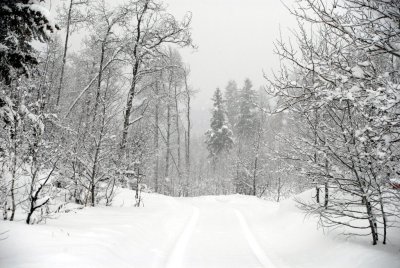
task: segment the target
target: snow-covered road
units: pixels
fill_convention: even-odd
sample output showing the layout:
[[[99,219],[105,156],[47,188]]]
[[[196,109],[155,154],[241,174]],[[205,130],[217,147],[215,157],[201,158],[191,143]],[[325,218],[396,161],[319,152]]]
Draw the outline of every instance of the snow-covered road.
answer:
[[[138,208],[134,207],[134,192],[122,189],[111,207],[88,208],[58,215],[46,224],[26,226],[23,221],[11,222],[0,221],[0,234],[6,232],[0,239],[0,268],[124,268],[194,268],[198,267],[239,268],[261,267],[272,268],[305,267],[310,268],[319,267],[341,268],[368,267],[400,267],[400,239],[392,239],[389,245],[371,247],[368,238],[363,237],[347,240],[334,234],[326,235],[316,228],[316,220],[307,218],[297,209],[293,200],[284,201],[279,204],[248,196],[233,195],[229,196],[207,196],[192,198],[174,198],[156,194],[145,194],[144,199],[144,207]],[[390,237],[400,237],[398,232]],[[309,198],[311,194],[306,193],[303,197]]]
[[[274,266],[260,246],[250,229],[242,213],[225,202],[205,202],[201,199],[192,200],[193,210],[193,214],[172,252],[167,264],[167,268],[194,267],[267,267],[274,268]]]

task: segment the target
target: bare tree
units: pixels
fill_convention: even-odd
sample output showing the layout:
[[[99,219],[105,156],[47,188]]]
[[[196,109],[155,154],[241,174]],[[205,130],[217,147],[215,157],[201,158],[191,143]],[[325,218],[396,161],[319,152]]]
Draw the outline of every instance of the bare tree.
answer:
[[[188,196],[189,192],[189,184],[191,176],[191,153],[190,149],[191,139],[191,95],[192,93],[189,87],[188,82],[188,78],[190,71],[191,70],[184,66],[183,71],[183,75],[186,99],[186,120],[187,126],[186,125],[185,145],[185,162],[186,176],[184,188],[183,193],[184,196]]]
[[[163,56],[162,47],[166,44],[175,44],[181,46],[188,46],[192,44],[189,28],[192,16],[186,15],[182,22],[178,22],[172,15],[166,12],[164,7],[152,0],[142,0],[133,3],[131,7],[136,15],[131,23],[127,25],[127,32],[131,34],[131,45],[127,50],[130,56],[130,60],[132,64],[132,80],[127,99],[124,116],[121,143],[120,148],[124,149],[127,141],[128,131],[130,125],[130,119],[133,101],[134,98],[137,93],[137,84],[145,73],[152,72],[145,66],[149,66],[146,61]]]
[[[88,4],[88,1],[78,1],[70,0],[69,6],[66,13],[67,13],[65,20],[66,34],[64,44],[64,49],[62,58],[61,71],[60,75],[59,84],[57,88],[57,93],[56,104],[58,107],[60,99],[63,86],[63,82],[64,78],[65,68],[67,57],[67,52],[69,43],[69,39],[71,32],[71,26],[79,24],[79,23],[84,21],[83,15],[78,12],[74,13],[73,10],[74,10],[74,6],[84,5]]]

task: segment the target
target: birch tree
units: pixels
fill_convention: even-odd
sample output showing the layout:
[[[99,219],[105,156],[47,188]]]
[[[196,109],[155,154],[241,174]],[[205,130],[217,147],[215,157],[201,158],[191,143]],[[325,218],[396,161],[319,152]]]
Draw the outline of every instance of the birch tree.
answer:
[[[141,0],[132,2],[130,7],[136,15],[134,16],[133,20],[126,24],[126,32],[131,36],[130,45],[126,50],[129,55],[129,59],[131,63],[131,83],[126,102],[123,121],[122,133],[120,146],[123,150],[126,145],[129,127],[131,123],[130,119],[133,101],[134,98],[137,93],[137,86],[143,75],[151,71],[151,66],[150,61],[163,56],[163,52],[162,48],[167,44],[173,44],[183,47],[193,45],[189,28],[191,20],[191,15],[187,14],[182,21],[178,21],[170,14],[166,10],[162,5],[155,1],[151,0]]]

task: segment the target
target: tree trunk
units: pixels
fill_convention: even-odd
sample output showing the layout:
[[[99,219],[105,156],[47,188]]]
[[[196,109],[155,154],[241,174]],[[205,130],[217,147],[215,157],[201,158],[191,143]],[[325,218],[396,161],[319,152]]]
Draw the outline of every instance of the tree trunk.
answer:
[[[126,144],[127,140],[130,116],[132,108],[133,100],[135,94],[136,86],[138,79],[139,79],[138,75],[140,63],[141,61],[139,49],[142,33],[141,25],[144,14],[146,13],[148,9],[149,1],[146,1],[143,9],[141,13],[137,15],[137,23],[136,28],[137,34],[133,51],[133,56],[135,60],[133,67],[132,76],[132,83],[128,94],[127,103],[124,114],[122,137],[120,147],[121,151],[125,149]]]
[[[14,219],[16,209],[15,194],[15,190],[16,172],[16,161],[15,150],[14,153],[12,157],[12,163],[11,178],[12,176],[11,185],[11,192],[10,190],[11,196],[11,212],[10,221],[13,221]]]
[[[324,188],[325,195],[324,198],[324,206],[326,210],[328,208],[329,200],[329,191],[328,182],[326,182]]]
[[[166,143],[166,149],[165,168],[165,178],[169,178],[169,171],[170,153],[170,139],[171,135],[170,131],[171,125],[170,112],[171,108],[170,106],[169,99],[168,97],[167,112],[167,124]]]
[[[258,162],[260,147],[261,143],[262,127],[263,118],[263,114],[261,111],[261,119],[259,125],[257,139],[256,152],[254,164],[253,179],[253,191],[252,193],[255,197],[256,195],[256,189],[257,185],[256,184],[257,176]]]
[[[179,113],[179,108],[177,87],[175,84],[174,88],[174,92],[175,96],[174,95],[175,105],[175,119],[177,135],[177,161],[178,171],[177,169],[178,175],[178,180],[179,180],[178,184],[181,189],[183,188],[182,185],[181,163],[181,139],[179,121],[180,120]]]
[[[129,91],[128,96],[127,102],[124,114],[123,128],[122,133],[122,137],[120,147],[121,151],[125,149],[127,140],[128,133],[130,122],[129,123],[133,102],[133,100],[135,96],[136,83],[139,64],[136,61],[133,71],[133,78],[131,86]]]
[[[8,219],[7,206],[7,197],[6,195],[4,203],[2,204],[3,206],[3,220],[7,220]]]
[[[159,174],[159,109],[158,82],[156,84],[156,95],[155,114],[154,133],[154,138],[155,156],[154,175],[154,189],[157,194],[159,191],[159,184],[158,180]]]
[[[235,177],[236,184],[235,182],[236,186],[236,191],[235,191],[237,194],[240,193],[239,175],[239,160],[237,160],[236,163],[236,179]]]
[[[252,194],[254,196],[256,196],[256,186],[257,170],[258,159],[258,155],[257,153],[254,164],[253,180],[253,187],[252,191],[253,189]]]
[[[10,221],[13,221],[14,219],[15,214],[16,210],[15,189],[16,178],[17,172],[17,152],[18,148],[17,141],[18,121],[18,119],[14,117],[11,136],[12,147],[11,166],[11,187],[10,191],[11,197],[11,212]]]
[[[90,190],[91,194],[91,206],[94,207],[95,205],[95,196],[96,182],[95,182],[97,166],[97,160],[99,149],[98,145],[96,148],[95,155],[94,163],[92,167],[91,180]]]
[[[92,172],[91,177],[91,204],[94,208],[95,204],[95,199],[96,183],[96,179],[99,162],[99,157],[102,149],[103,139],[105,133],[106,123],[106,107],[105,100],[109,85],[110,73],[107,80],[107,85],[104,94],[103,103],[103,107],[101,117],[101,125],[100,127],[98,141],[96,145],[95,152],[93,160]]]
[[[318,109],[315,109],[315,118],[314,133],[314,159],[313,159],[315,164],[317,164],[318,157],[317,154],[317,146],[318,142],[317,131],[317,126],[319,121],[318,118]],[[319,180],[314,178],[316,183],[316,201],[319,205],[320,201],[320,189],[318,183],[319,185]],[[314,80],[314,72],[312,73],[313,77],[313,82]]]
[[[384,209],[384,206],[382,196],[380,196],[380,207],[382,215],[383,221],[383,227],[384,231],[383,240],[383,244],[386,244],[387,232],[387,220],[386,213]]]
[[[376,245],[378,240],[377,225],[375,218],[372,211],[372,206],[369,200],[366,200],[366,206],[368,218],[369,224],[371,230],[372,240],[373,245]]]
[[[34,194],[36,181],[38,174],[39,170],[38,169],[38,157],[37,157],[39,141],[40,138],[36,130],[34,130],[34,141],[30,148],[32,153],[31,155],[32,159],[31,168],[31,182],[29,194],[29,198],[30,208],[27,216],[26,223],[30,225],[30,220],[35,210],[35,206],[37,199],[39,191],[38,189],[36,193],[37,194]]]
[[[98,105],[99,105],[101,90],[101,86],[103,71],[104,56],[105,52],[105,47],[108,35],[111,29],[109,27],[108,30],[104,39],[102,42],[101,49],[100,61],[99,68],[98,77],[98,81],[96,91],[96,95],[93,112],[93,118],[92,122],[94,123],[95,121],[96,121]],[[94,124],[93,124],[93,128],[94,126]]]
[[[319,203],[320,203],[320,189],[318,185],[317,185],[315,189],[316,191],[316,202]]]
[[[68,45],[70,30],[71,15],[72,11],[73,4],[73,0],[70,0],[70,4],[68,13],[66,31],[66,35],[64,47],[64,51],[63,56],[61,69],[60,80],[58,88],[57,93],[56,105],[58,106],[59,104],[61,93],[63,85],[63,81],[65,68],[66,60]]]
[[[379,196],[379,200],[380,208],[382,216],[383,224],[383,230],[384,232],[383,237],[383,244],[386,244],[387,232],[387,218],[386,213],[384,207],[384,203],[381,189],[379,185],[377,185],[378,192]]]
[[[329,198],[329,188],[328,181],[326,181],[324,187],[325,196],[324,197],[324,206],[326,210],[328,208]],[[329,173],[329,166],[328,159],[326,159],[325,164],[326,174],[328,177]]]
[[[185,69],[184,77],[185,83],[186,95],[187,101],[186,105],[187,110],[186,114],[187,126],[186,136],[185,138],[186,140],[185,144],[186,146],[185,151],[185,155],[186,175],[186,179],[184,191],[184,196],[188,196],[189,183],[190,177],[190,147],[191,129],[190,108],[190,103],[191,101],[189,89],[187,82],[187,73]]]
[[[357,186],[359,187],[360,195],[362,200],[362,204],[365,205],[368,218],[369,226],[371,230],[372,240],[372,244],[375,245],[377,244],[378,238],[377,225],[376,218],[374,214],[372,205],[368,197],[367,198],[367,193],[365,184],[365,180],[361,177],[360,176],[356,170],[354,169],[353,171],[357,181]]]

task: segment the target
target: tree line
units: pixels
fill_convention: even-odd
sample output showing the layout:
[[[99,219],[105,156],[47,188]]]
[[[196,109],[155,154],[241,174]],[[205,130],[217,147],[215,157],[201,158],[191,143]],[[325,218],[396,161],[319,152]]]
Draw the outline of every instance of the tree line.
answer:
[[[157,192],[174,195],[189,195],[188,186],[190,173],[191,101],[194,92],[188,83],[190,68],[183,61],[177,49],[183,47],[194,47],[190,33],[191,14],[187,13],[180,21],[169,13],[163,2],[152,0],[131,0],[118,5],[102,0],[69,0],[57,11],[57,19],[53,21],[49,16],[43,1],[3,1],[0,5],[1,28],[0,33],[0,167],[0,202],[4,220],[14,220],[17,214],[25,215],[27,224],[42,221],[72,202],[83,206],[110,205],[116,190],[116,186],[132,188],[137,190],[137,206],[141,202],[140,191],[150,187]],[[81,49],[71,51],[71,37],[78,35],[83,36]],[[172,175],[178,179],[169,180]]]
[[[213,107],[211,111],[210,128],[205,134],[205,139],[208,163],[209,193],[216,194],[231,194],[236,193],[256,196],[278,201],[295,193],[301,192],[307,185],[297,183],[296,177],[288,173],[289,168],[282,163],[288,161],[274,155],[278,148],[286,146],[284,142],[277,138],[279,132],[284,132],[287,127],[285,116],[281,114],[273,114],[269,112],[273,103],[263,87],[255,90],[250,79],[245,79],[242,88],[233,80],[229,81],[223,92],[217,88],[212,99]]]

